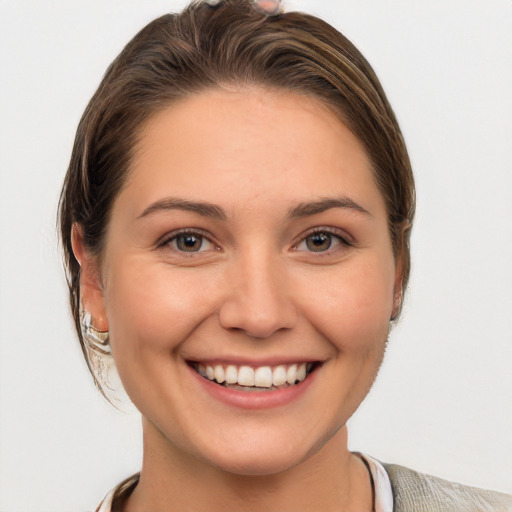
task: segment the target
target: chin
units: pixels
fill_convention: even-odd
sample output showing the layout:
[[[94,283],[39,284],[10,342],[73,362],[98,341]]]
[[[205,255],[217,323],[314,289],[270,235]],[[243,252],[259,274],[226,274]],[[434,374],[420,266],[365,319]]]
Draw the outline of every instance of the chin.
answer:
[[[314,440],[305,436],[298,437],[289,435],[289,429],[286,434],[267,431],[267,435],[248,435],[243,439],[239,439],[235,442],[229,442],[219,443],[214,446],[203,447],[201,457],[206,464],[228,473],[244,476],[268,476],[283,473],[296,467],[312,457],[323,448],[326,444],[340,429],[336,429],[335,431],[314,436]]]
[[[218,458],[210,461],[219,469],[227,473],[243,476],[270,476],[285,472],[300,464],[306,458],[305,454],[276,453],[275,451],[260,450],[252,453],[245,452],[240,454],[234,453],[227,457]]]

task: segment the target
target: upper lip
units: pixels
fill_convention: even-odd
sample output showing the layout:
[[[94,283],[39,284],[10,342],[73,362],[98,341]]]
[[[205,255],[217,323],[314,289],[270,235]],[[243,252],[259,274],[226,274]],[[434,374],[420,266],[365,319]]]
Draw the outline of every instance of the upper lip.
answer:
[[[220,364],[223,365],[246,366],[256,367],[267,366],[274,366],[307,363],[321,363],[321,360],[314,358],[306,358],[298,356],[297,358],[287,356],[285,357],[276,357],[261,359],[231,358],[195,358],[187,359],[188,364],[216,365]]]

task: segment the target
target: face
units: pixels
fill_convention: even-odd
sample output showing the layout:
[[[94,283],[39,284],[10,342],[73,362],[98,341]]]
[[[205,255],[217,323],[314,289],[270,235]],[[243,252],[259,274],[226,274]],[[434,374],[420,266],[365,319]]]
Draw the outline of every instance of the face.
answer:
[[[126,391],[145,418],[147,435],[167,444],[177,453],[238,474],[269,474],[291,468],[320,450],[346,422],[369,391],[382,360],[397,280],[383,199],[373,179],[370,163],[360,143],[339,120],[318,101],[288,92],[213,90],[184,99],[154,116],[144,128],[127,182],[114,204],[96,288],[83,265],[83,301],[100,328],[109,328],[113,355]]]

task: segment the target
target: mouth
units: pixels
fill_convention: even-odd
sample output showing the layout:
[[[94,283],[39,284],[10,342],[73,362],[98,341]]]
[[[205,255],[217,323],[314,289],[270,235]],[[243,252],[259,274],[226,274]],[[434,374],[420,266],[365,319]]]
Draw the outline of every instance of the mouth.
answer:
[[[301,362],[271,366],[263,366],[237,365],[225,363],[210,364],[197,362],[188,362],[189,366],[202,377],[220,386],[242,391],[257,392],[273,391],[287,388],[295,386],[306,380],[321,364],[320,362]]]

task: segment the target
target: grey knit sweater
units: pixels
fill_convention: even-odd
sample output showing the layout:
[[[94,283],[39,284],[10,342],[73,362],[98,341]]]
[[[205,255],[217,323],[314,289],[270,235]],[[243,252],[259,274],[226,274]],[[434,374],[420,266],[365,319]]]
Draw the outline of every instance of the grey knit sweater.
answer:
[[[394,512],[512,512],[512,496],[497,492],[465,486],[435,477],[422,474],[410,469],[398,465],[388,464],[383,464],[390,478],[394,499]]]

